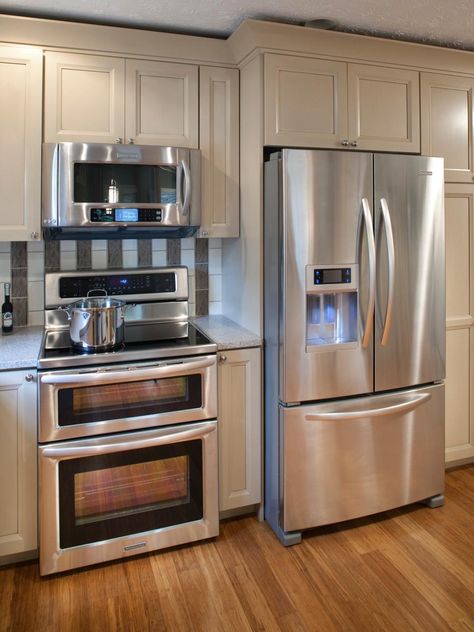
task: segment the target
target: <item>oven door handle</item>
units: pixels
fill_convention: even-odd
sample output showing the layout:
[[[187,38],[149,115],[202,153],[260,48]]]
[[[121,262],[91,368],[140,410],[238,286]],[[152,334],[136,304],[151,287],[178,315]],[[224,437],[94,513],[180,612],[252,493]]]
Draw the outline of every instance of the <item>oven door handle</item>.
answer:
[[[171,433],[169,427],[136,433],[132,433],[128,435],[102,437],[98,439],[87,439],[75,442],[53,444],[40,447],[41,456],[53,459],[60,459],[92,457],[110,453],[114,453],[172,444],[195,439],[202,439],[217,429],[216,421],[190,425],[188,428],[184,427],[175,428]]]
[[[130,367],[126,369],[118,371],[95,371],[82,374],[78,373],[67,374],[49,373],[41,376],[40,379],[41,384],[56,386],[94,386],[112,383],[129,382],[150,379],[159,379],[174,376],[184,376],[192,374],[201,369],[205,369],[213,366],[216,362],[215,356],[207,356],[194,360],[187,360],[180,363],[174,363],[155,365],[144,368],[137,366]]]

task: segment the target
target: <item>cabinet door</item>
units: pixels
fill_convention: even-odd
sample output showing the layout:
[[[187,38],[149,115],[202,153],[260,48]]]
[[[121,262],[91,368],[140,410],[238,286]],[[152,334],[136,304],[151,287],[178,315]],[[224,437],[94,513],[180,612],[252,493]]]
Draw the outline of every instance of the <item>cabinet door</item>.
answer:
[[[419,78],[419,72],[375,66],[348,64],[348,111],[349,141],[357,144],[357,148],[378,151],[420,152]]]
[[[347,138],[347,67],[346,63],[271,54],[265,56],[264,72],[265,124],[264,145],[311,147],[340,147],[341,142]]]
[[[200,237],[239,237],[239,70],[211,67],[200,67],[200,134],[202,193],[201,222]]]
[[[0,407],[2,412],[0,416],[0,557],[35,550],[37,546],[37,494],[36,473],[37,453],[36,438],[37,416],[35,371],[0,371]]]
[[[446,462],[450,463],[474,457],[474,404],[470,395],[474,390],[474,342],[473,338],[474,308],[474,186],[447,184],[446,189],[445,209],[446,215],[446,305],[447,319],[446,360]]]
[[[198,66],[152,61],[126,60],[126,138],[137,144],[146,144],[198,148]]]
[[[0,193],[0,241],[24,241],[38,239],[40,235],[41,183],[41,140],[42,118],[42,53],[40,49],[16,47],[0,47]]]
[[[474,178],[473,131],[473,101],[474,79],[470,78],[425,73],[421,73],[421,149],[423,154],[428,155],[442,156],[445,160],[445,181],[450,182],[472,182]]]
[[[219,507],[221,511],[260,503],[261,499],[261,356],[260,348],[225,351],[219,354],[218,383],[219,478]]]
[[[45,52],[45,101],[44,134],[45,142],[62,142],[66,141],[92,143],[113,143],[124,136],[124,60],[119,58],[78,54]]]

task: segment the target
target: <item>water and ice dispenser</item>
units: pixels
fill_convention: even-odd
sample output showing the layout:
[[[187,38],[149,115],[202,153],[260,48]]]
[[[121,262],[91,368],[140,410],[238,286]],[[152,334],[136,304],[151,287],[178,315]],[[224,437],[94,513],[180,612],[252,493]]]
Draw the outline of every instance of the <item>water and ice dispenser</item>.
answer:
[[[306,351],[327,351],[346,347],[355,347],[358,343],[358,265],[354,264],[326,265],[307,266],[306,271]]]

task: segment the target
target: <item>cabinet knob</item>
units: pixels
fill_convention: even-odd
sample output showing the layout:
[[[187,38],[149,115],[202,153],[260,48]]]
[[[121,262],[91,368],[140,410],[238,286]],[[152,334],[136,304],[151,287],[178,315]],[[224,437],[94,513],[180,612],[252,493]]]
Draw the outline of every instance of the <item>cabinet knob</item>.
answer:
[[[31,238],[34,239],[38,239],[39,237],[39,233],[35,231],[31,233]]]
[[[34,380],[34,376],[31,374],[27,374],[25,377],[25,381],[29,382],[33,382]]]
[[[219,354],[219,362],[222,363],[226,362],[227,360],[227,356],[225,354],[221,354],[220,356]]]
[[[120,138],[116,138],[115,141],[116,144],[122,144],[123,142],[123,138],[119,137]]]
[[[128,144],[134,144],[134,139],[132,138],[128,138]]]
[[[341,141],[341,145],[344,146],[349,146],[349,140],[345,139]]]
[[[207,230],[201,230],[200,233],[200,237],[208,237],[209,235],[209,231]]]
[[[353,147],[357,147],[357,141],[352,141],[351,140],[350,145]]]

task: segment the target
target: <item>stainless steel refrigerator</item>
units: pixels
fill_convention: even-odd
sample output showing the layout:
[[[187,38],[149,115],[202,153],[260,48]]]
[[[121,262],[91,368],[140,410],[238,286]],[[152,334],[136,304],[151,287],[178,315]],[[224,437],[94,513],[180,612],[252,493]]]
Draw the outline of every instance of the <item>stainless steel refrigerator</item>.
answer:
[[[437,506],[443,503],[444,471],[445,282],[443,187],[443,159],[430,157],[337,151],[284,149],[265,162],[265,318],[265,517],[284,545],[299,542],[305,529],[368,515],[418,501]]]

